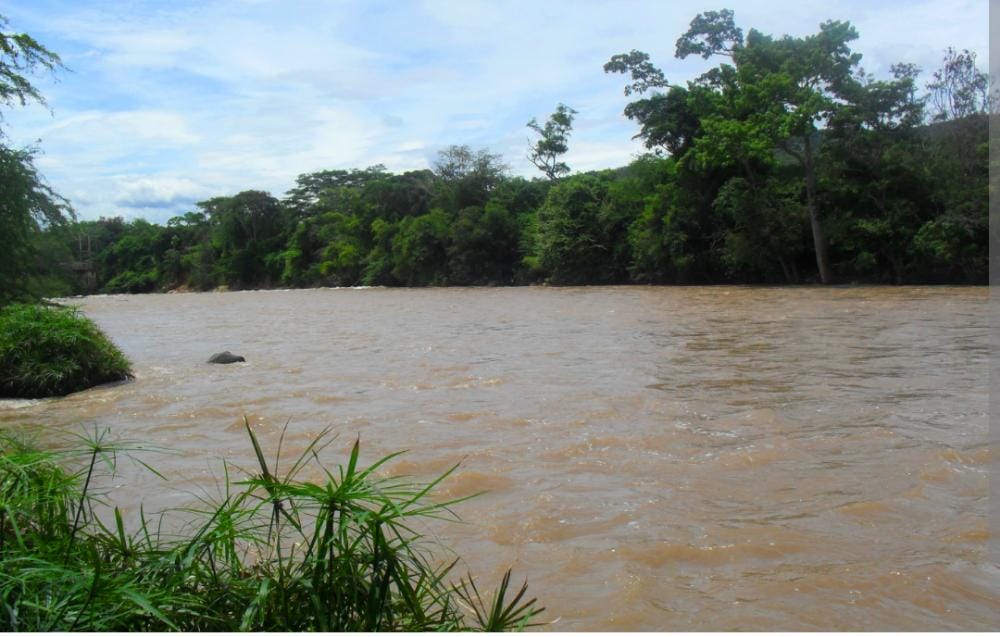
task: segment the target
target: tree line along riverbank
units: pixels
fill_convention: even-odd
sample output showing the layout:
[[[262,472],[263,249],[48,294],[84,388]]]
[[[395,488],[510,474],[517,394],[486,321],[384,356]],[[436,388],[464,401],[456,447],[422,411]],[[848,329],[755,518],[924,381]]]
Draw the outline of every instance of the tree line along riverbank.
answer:
[[[187,289],[384,285],[388,286],[653,283],[985,283],[987,267],[988,86],[972,52],[948,49],[940,67],[925,77],[913,64],[894,64],[887,79],[866,74],[850,44],[858,34],[848,22],[828,21],[808,37],[777,37],[737,27],[732,11],[700,13],[677,42],[677,58],[701,57],[721,63],[686,84],[672,83],[645,53],[636,50],[611,57],[603,71],[627,77],[625,110],[649,152],[624,167],[573,174],[566,162],[576,110],[560,104],[545,123],[528,122],[533,139],[525,151],[543,176],[534,179],[512,176],[501,155],[460,145],[441,150],[431,168],[395,174],[382,166],[317,171],[301,175],[283,198],[255,189],[205,200],[163,225],[117,217],[74,221],[71,205],[47,187],[33,166],[33,151],[2,148],[0,180],[9,195],[3,215],[9,249],[0,258],[1,296],[62,295],[89,292],[146,292]],[[34,51],[38,65],[58,68],[59,59],[43,49]],[[22,91],[19,101],[41,98]]]
[[[388,286],[659,283],[664,284],[733,283],[795,284],[821,282],[800,168],[776,150],[773,157],[755,160],[748,174],[738,165],[718,166],[704,163],[694,147],[683,157],[642,156],[627,166],[548,180],[509,176],[500,156],[457,146],[442,152],[434,169],[393,174],[379,166],[350,170],[330,170],[302,175],[284,199],[256,189],[202,201],[195,210],[159,225],[139,219],[106,218],[49,226],[35,236],[37,283],[47,294],[132,293],[187,289],[384,285]],[[985,283],[987,275],[987,120],[983,115],[931,125],[817,134],[818,193],[831,282],[900,283]]]

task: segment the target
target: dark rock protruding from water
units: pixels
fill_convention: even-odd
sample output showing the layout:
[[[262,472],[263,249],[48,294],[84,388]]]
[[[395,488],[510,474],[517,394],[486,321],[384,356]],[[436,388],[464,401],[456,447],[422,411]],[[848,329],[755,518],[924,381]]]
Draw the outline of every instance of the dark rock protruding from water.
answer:
[[[207,362],[215,364],[228,364],[238,362],[245,362],[245,358],[242,356],[233,355],[230,351],[223,351],[225,352],[217,353],[210,357]]]

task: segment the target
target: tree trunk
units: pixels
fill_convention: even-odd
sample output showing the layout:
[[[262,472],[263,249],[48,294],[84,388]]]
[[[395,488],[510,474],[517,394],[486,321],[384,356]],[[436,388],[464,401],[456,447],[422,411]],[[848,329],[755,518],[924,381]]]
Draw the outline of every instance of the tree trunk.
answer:
[[[783,257],[778,257],[778,260],[783,272],[785,279],[785,283],[789,284],[795,283],[794,282],[791,271],[786,261]]]
[[[829,262],[828,247],[819,214],[816,201],[816,180],[811,141],[808,132],[804,138],[804,165],[806,181],[806,190],[807,208],[809,213],[816,257],[821,283],[828,284],[833,280]]]

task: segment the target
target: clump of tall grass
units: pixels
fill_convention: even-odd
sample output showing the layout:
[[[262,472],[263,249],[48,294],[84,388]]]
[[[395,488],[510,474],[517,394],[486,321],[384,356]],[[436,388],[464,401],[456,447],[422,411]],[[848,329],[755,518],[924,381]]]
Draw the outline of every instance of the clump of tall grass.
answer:
[[[347,463],[330,471],[319,462],[319,452],[332,438],[321,436],[281,475],[268,462],[250,426],[246,427],[259,464],[252,474],[236,480],[225,465],[224,493],[212,505],[162,513],[157,524],[141,511],[137,531],[128,532],[117,507],[100,518],[101,495],[93,488],[103,460],[110,462],[128,446],[107,443],[105,435],[91,436],[79,470],[68,470],[63,452],[41,452],[8,436],[0,438],[0,629],[20,631],[363,631],[496,630],[524,629],[541,609],[525,598],[526,586],[511,590],[509,570],[488,602],[469,578],[450,580],[457,561],[438,563],[411,524],[423,518],[454,517],[450,507],[459,501],[432,503],[426,496],[447,474],[425,486],[375,475],[395,454],[364,468],[359,467],[359,445],[355,442]],[[188,520],[178,533],[160,532],[178,514]],[[307,464],[322,472],[320,482],[298,478]]]
[[[130,378],[132,374],[128,360],[94,323],[72,308],[31,305],[12,305],[0,309],[0,397],[33,398],[64,395],[100,384]]]

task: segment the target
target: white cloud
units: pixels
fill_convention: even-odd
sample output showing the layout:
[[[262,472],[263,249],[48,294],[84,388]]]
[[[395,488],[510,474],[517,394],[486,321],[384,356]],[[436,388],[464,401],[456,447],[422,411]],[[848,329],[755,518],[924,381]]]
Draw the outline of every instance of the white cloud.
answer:
[[[578,172],[623,166],[633,160],[638,155],[646,151],[640,142],[635,140],[628,140],[616,141],[577,141],[567,154],[565,160],[574,172]]]
[[[135,209],[171,209],[178,205],[189,205],[196,201],[208,198],[214,193],[205,185],[183,177],[160,176],[142,177],[119,176],[111,179],[119,185],[115,203],[120,206]]]
[[[159,68],[175,66],[185,56],[189,54],[195,44],[195,39],[188,34],[178,30],[152,29],[139,32],[121,31],[106,34],[102,43],[108,50],[106,61],[112,64],[141,68]]]
[[[59,118],[51,125],[41,131],[42,137],[48,142],[56,144],[70,143],[77,144],[88,144],[97,139],[102,139],[126,152],[130,151],[136,143],[156,143],[175,147],[196,144],[200,139],[193,131],[186,117],[180,113],[158,110],[137,110],[121,112],[84,111],[66,118]]]

